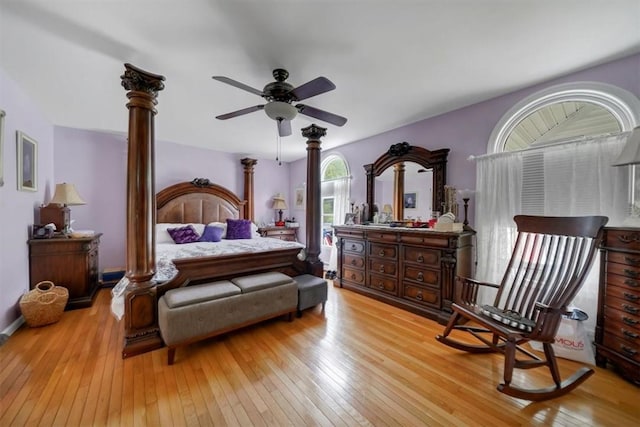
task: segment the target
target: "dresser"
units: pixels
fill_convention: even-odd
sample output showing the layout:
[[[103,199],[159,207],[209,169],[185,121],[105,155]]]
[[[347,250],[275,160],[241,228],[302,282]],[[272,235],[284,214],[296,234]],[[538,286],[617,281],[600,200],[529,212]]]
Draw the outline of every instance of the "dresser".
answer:
[[[258,229],[258,233],[263,237],[277,238],[281,240],[290,241],[297,241],[297,228],[291,227],[263,227]]]
[[[604,368],[609,361],[623,376],[640,386],[640,228],[624,228],[606,227],[601,251],[601,270],[596,331],[596,364]]]
[[[338,275],[337,280],[340,287],[346,288],[443,323],[448,321],[454,296],[454,284],[456,275],[472,276],[473,232],[439,232],[427,229],[396,228],[381,226],[357,226],[334,226],[338,250]]]
[[[30,289],[34,288],[40,281],[50,280],[57,286],[63,286],[69,290],[69,298],[66,309],[72,309],[91,306],[99,286],[99,245],[101,232],[91,237],[75,238],[32,239],[28,241],[29,255]]]

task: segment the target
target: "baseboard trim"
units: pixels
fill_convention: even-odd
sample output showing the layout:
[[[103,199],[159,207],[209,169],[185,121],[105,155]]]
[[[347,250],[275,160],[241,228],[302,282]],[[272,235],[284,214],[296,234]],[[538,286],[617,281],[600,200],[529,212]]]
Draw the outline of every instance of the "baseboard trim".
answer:
[[[3,330],[0,334],[0,345],[4,344],[15,331],[22,326],[25,322],[25,318],[21,315],[13,322]]]

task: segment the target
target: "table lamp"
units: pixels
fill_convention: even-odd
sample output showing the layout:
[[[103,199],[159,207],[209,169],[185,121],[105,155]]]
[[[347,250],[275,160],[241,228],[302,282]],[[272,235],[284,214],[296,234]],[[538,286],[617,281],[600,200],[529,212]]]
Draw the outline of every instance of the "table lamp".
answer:
[[[62,206],[61,209],[63,213],[63,234],[70,234],[70,210],[67,206],[76,205],[84,205],[86,203],[79,195],[73,184],[62,183],[56,185],[55,193],[49,204],[57,204]]]
[[[278,193],[273,198],[273,202],[272,209],[277,210],[278,210],[278,221],[274,224],[277,226],[284,226],[285,224],[282,218],[283,213],[283,209],[287,209],[287,207],[284,196],[282,193]]]

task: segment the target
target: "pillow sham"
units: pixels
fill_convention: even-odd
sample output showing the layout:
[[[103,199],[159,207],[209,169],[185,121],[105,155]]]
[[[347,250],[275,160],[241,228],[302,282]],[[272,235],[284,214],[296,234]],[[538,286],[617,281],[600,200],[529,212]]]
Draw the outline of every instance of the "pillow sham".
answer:
[[[252,239],[251,225],[253,223],[249,220],[241,219],[227,219],[226,222],[227,224],[226,239],[230,240],[245,239]]]
[[[200,237],[192,225],[187,225],[187,226],[175,228],[168,228],[167,231],[170,235],[176,244],[182,244],[196,242],[198,241]]]
[[[206,225],[202,234],[199,239],[200,242],[220,242],[224,231],[222,227],[210,225]]]
[[[173,244],[175,243],[171,236],[167,230],[170,228],[178,228],[186,226],[191,225],[200,236],[203,233],[205,225],[197,223],[190,223],[186,224],[182,223],[157,223],[155,230],[156,244],[161,244],[168,243]]]

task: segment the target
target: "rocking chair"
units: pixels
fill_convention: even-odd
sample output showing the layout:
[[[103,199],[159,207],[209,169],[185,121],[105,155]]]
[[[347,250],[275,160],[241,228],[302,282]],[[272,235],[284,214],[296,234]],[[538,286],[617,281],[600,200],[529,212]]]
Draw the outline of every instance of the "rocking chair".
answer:
[[[504,382],[497,387],[499,391],[517,398],[535,401],[550,399],[563,395],[574,389],[595,372],[591,368],[583,367],[566,380],[561,381],[557,363],[552,345],[563,315],[567,314],[567,307],[578,292],[588,273],[601,240],[603,228],[609,219],[601,216],[579,217],[546,217],[517,215],[514,219],[519,231],[509,263],[500,285],[481,282],[468,278],[457,277],[455,303],[451,305],[453,312],[443,333],[435,338],[439,341],[460,350],[476,353],[499,352],[504,354]],[[513,368],[528,369],[547,365],[556,386],[539,389],[521,388],[511,385]],[[476,303],[478,292],[481,286],[496,288],[497,294],[493,305],[480,305]],[[476,345],[454,339],[449,334],[454,330],[466,331],[479,340],[483,345]],[[542,342],[545,358],[541,358],[520,345],[532,340]],[[521,355],[527,356],[518,360]]]

